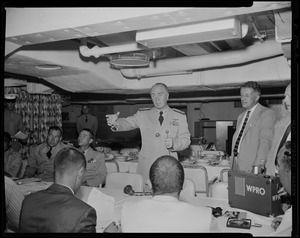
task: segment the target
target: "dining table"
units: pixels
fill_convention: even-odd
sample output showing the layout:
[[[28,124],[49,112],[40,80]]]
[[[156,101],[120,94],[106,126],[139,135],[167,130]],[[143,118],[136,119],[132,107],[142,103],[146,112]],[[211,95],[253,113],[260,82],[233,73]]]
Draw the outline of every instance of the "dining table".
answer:
[[[257,214],[241,209],[231,207],[228,203],[228,199],[220,198],[205,197],[185,196],[180,199],[196,206],[203,206],[215,208],[220,207],[222,210],[222,215],[216,218],[217,223],[219,228],[218,231],[211,231],[214,233],[249,233],[254,236],[266,236],[274,231],[271,224],[273,217],[268,217]],[[106,222],[97,222],[96,231],[100,233],[113,221],[120,225],[121,223],[121,215],[122,205],[127,201],[137,201],[143,199],[150,199],[152,196],[148,194],[138,194],[138,196],[131,196],[123,192],[123,190],[110,188],[101,188],[82,186],[76,194],[77,197],[95,208],[97,215],[97,220]],[[226,225],[228,217],[224,215],[228,212],[243,212],[246,214],[246,218],[251,220],[256,226],[251,226],[250,229],[244,229],[228,227]],[[49,187],[53,183],[39,180],[32,178],[34,179],[20,180],[16,181],[21,191],[26,195]],[[103,197],[108,201],[107,199],[112,202],[113,215],[107,220],[103,219],[103,214],[105,214],[103,206],[98,206],[105,200],[101,201]],[[91,196],[97,196],[93,199]]]

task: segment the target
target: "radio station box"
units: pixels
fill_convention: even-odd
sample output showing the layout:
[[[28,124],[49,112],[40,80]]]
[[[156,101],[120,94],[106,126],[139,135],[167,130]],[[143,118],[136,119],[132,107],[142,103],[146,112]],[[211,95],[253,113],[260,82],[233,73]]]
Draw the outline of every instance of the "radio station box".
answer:
[[[258,214],[265,216],[275,216],[280,215],[284,213],[281,207],[281,202],[280,197],[277,192],[281,185],[279,177],[264,175],[255,175],[255,174],[238,171],[228,171],[228,196],[229,206],[237,208],[242,209]]]

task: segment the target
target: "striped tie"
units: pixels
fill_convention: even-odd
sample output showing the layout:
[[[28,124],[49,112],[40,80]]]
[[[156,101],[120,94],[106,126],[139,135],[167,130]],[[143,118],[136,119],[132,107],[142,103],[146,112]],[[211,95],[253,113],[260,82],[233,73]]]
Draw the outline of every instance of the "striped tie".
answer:
[[[235,157],[237,156],[238,152],[237,153],[239,145],[239,144],[244,130],[246,126],[247,122],[249,118],[250,112],[252,111],[247,111],[247,114],[242,126],[242,127],[237,138],[234,148],[233,152]]]

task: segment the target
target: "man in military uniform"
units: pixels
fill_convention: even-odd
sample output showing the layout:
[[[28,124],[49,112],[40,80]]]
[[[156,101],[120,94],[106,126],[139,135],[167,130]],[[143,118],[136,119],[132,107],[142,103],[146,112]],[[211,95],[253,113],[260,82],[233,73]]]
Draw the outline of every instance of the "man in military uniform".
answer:
[[[142,142],[142,146],[139,157],[137,172],[143,175],[145,182],[148,180],[150,167],[157,158],[163,155],[170,155],[178,159],[177,152],[186,149],[190,144],[190,133],[188,129],[187,119],[185,113],[179,110],[168,107],[167,101],[169,97],[168,89],[166,85],[161,83],[156,83],[151,89],[151,97],[154,107],[150,108],[142,108],[135,114],[126,118],[118,118],[119,113],[106,115],[107,119],[107,123],[113,131],[128,131],[139,127],[141,134]]]
[[[97,136],[98,126],[98,118],[90,113],[90,108],[88,104],[84,104],[83,106],[82,104],[82,113],[77,119],[76,126],[78,134],[79,135],[82,130],[82,129],[87,128],[91,130],[94,134],[95,138]]]

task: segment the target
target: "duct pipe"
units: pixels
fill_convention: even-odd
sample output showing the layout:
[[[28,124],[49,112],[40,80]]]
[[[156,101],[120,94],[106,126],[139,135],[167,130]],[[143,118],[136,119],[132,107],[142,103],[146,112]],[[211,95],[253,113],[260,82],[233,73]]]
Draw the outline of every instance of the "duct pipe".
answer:
[[[88,57],[93,56],[96,58],[97,58],[102,55],[117,53],[135,51],[143,50],[146,48],[140,48],[137,43],[132,43],[134,44],[127,44],[114,46],[106,47],[101,47],[95,46],[91,49],[90,49],[85,45],[81,45],[79,48],[80,53],[85,57]]]
[[[137,78],[146,77],[150,75],[161,75],[172,72],[182,71],[186,71],[198,69],[203,69],[213,67],[227,66],[249,62],[255,60],[263,59],[275,56],[282,55],[283,53],[281,45],[274,40],[272,41],[266,41],[243,49],[239,49],[225,52],[218,52],[207,55],[184,57],[177,58],[171,59],[164,59],[157,61],[155,67],[153,62],[150,62],[149,68],[131,69],[120,69],[123,76],[127,78]]]

